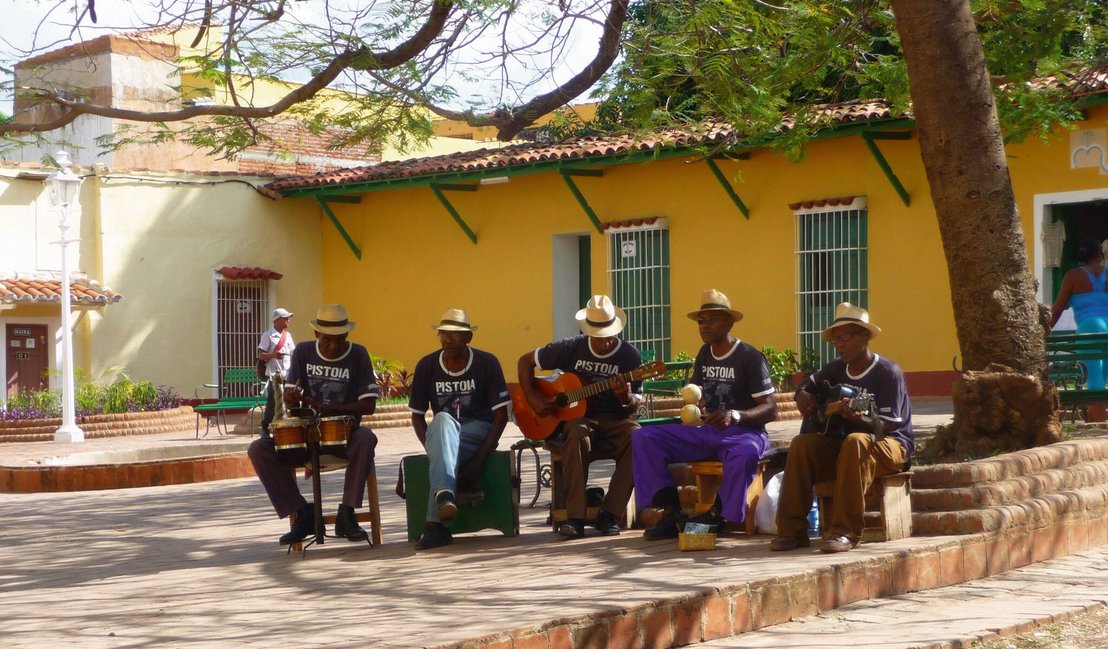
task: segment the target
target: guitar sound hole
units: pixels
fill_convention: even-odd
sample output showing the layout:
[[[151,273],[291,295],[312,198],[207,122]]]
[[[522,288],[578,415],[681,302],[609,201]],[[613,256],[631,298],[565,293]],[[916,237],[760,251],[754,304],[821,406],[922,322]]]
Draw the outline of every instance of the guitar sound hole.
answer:
[[[569,404],[567,400],[567,396],[563,393],[556,395],[554,400],[555,404],[558,408],[566,408]]]

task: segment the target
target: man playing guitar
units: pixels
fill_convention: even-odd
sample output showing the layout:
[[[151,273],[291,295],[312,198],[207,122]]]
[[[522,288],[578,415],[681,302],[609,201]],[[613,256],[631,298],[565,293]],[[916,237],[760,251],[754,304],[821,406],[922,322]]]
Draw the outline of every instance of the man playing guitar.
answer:
[[[595,526],[604,535],[620,534],[617,518],[625,509],[632,490],[630,442],[632,433],[639,425],[631,418],[641,399],[641,382],[628,383],[618,376],[638,368],[642,362],[640,352],[633,346],[617,337],[626,325],[626,314],[605,295],[594,295],[575,317],[583,334],[554,342],[521,356],[518,362],[518,382],[533,415],[544,417],[557,408],[552,398],[541,393],[536,386],[535,370],[560,370],[577,374],[587,383],[616,377],[611,389],[588,397],[585,416],[564,422],[545,444],[562,457],[562,480],[565,486],[567,519],[557,530],[560,535],[570,538],[578,538],[584,535],[586,511],[586,470],[594,451],[601,450],[615,459],[616,465]]]
[[[846,396],[822,406],[843,422],[845,436],[821,434],[800,434],[793,439],[789,448],[776,519],[779,535],[771,543],[770,550],[785,551],[809,546],[807,515],[811,507],[814,482],[834,479],[833,510],[820,549],[827,553],[848,551],[860,543],[864,526],[864,495],[875,478],[905,470],[909,463],[914,447],[910,405],[903,372],[895,362],[877,355],[869,349],[869,341],[882,330],[871,322],[867,310],[845,302],[836,306],[835,319],[821,334],[822,339],[833,343],[839,356],[801,384],[795,395],[797,407],[806,418],[812,416],[820,406],[814,394],[822,383],[849,387],[853,393],[872,395],[876,406],[876,419]],[[882,430],[875,430],[878,420]]]

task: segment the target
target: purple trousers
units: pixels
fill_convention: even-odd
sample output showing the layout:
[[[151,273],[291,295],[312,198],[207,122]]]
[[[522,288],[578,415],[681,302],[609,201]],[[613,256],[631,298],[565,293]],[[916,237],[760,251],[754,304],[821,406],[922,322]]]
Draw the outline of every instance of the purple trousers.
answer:
[[[283,519],[307,504],[298,487],[295,475],[290,466],[278,458],[272,436],[253,440],[248,450],[248,456],[278,516]],[[344,454],[338,456],[348,460],[345,473],[342,504],[355,508],[362,507],[368,477],[373,466],[377,437],[369,428],[359,427],[352,432]]]
[[[678,423],[641,427],[632,437],[632,453],[636,506],[640,509],[651,506],[654,495],[663,488],[677,485],[667,466],[672,463],[707,461],[721,461],[723,465],[721,481],[718,494],[723,506],[721,513],[726,520],[736,523],[745,521],[746,493],[756,471],[758,462],[768,446],[768,438],[765,432],[736,425],[720,430],[710,426],[692,426]]]

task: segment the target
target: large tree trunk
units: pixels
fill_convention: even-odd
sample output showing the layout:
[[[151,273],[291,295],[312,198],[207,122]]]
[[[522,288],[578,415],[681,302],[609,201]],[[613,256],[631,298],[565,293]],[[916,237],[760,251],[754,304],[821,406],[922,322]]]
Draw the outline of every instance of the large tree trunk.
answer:
[[[957,334],[964,370],[980,371],[995,363],[991,370],[1007,376],[1004,381],[988,381],[997,388],[989,390],[954,388],[954,394],[972,394],[979,404],[955,398],[955,422],[942,444],[948,450],[1008,450],[1059,438],[1060,432],[1053,389],[1045,379],[1045,323],[1039,306],[1009,174],[992,88],[969,0],[891,0],[909,74],[914,116],[917,122],[921,151],[946,257]],[[997,409],[1018,415],[1012,419],[981,417],[980,412]],[[1013,382],[1027,384],[1027,389],[1002,389]],[[1043,435],[1043,425],[1055,432]]]

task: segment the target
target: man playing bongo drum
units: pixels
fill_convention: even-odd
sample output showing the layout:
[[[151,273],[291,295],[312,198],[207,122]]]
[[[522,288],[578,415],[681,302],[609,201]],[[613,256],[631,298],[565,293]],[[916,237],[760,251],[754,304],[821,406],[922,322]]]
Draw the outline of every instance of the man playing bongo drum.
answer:
[[[507,422],[507,411],[511,402],[500,363],[494,355],[468,346],[477,327],[470,324],[468,316],[463,309],[448,309],[435,328],[442,348],[424,357],[416,365],[409,403],[413,427],[428,456],[430,489],[425,530],[415,547],[419,551],[452,543],[451,533],[444,524],[453,518],[457,510],[456,493],[459,488],[464,491],[474,486],[488,456],[496,447]],[[435,415],[429,425],[425,417],[429,407]]]
[[[292,354],[285,398],[288,407],[308,406],[321,416],[350,416],[356,424],[346,449],[332,453],[347,459],[342,501],[338,508],[334,535],[353,541],[365,541],[369,535],[356,521],[355,508],[362,506],[366,483],[373,465],[377,437],[369,428],[358,426],[361,416],[374,414],[379,389],[366,347],[347,341],[347,335],[357,324],[348,320],[346,309],[341,304],[320,305],[316,320],[310,322],[317,339],[297,344]],[[292,529],[280,537],[280,544],[286,545],[302,541],[315,532],[314,506],[304,499],[288,466],[278,457],[273,437],[256,439],[249,447],[248,456],[279,517],[284,518],[296,511],[298,517]]]

